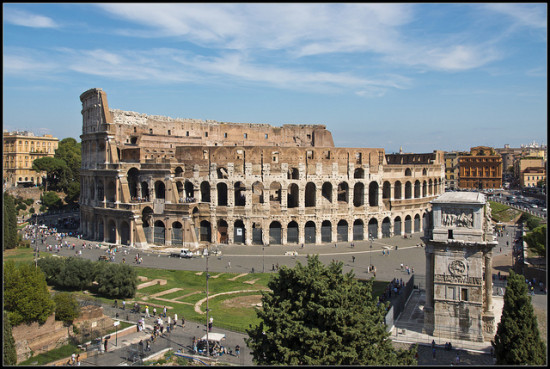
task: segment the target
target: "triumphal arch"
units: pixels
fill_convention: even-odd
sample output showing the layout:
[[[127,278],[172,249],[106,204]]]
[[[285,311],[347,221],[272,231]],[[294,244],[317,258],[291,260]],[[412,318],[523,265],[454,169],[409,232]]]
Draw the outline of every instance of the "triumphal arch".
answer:
[[[81,95],[83,122],[82,130],[81,205],[81,230],[85,238],[139,247],[152,246],[200,248],[209,244],[228,243],[252,245],[329,243],[378,238],[421,232],[427,224],[430,202],[443,192],[444,160],[442,150],[424,154],[386,154],[382,148],[338,148],[334,146],[332,135],[324,125],[285,124],[279,127],[263,124],[233,123],[155,116],[108,108],[107,93],[94,87]]]
[[[473,341],[490,341],[495,335],[495,319],[492,304],[492,250],[498,243],[494,238],[491,220],[491,209],[483,194],[476,192],[450,192],[442,195],[432,202],[433,227],[427,230],[424,236],[426,261],[426,302],[424,308],[424,332],[432,336]]]

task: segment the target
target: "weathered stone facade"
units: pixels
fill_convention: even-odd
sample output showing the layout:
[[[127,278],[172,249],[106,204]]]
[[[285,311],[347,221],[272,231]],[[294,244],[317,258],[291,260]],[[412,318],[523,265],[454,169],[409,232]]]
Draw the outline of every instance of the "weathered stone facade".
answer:
[[[152,245],[195,248],[212,243],[273,244],[292,244],[338,242],[368,239],[368,235],[378,238],[399,234],[420,232],[425,225],[431,201],[442,192],[444,177],[443,152],[386,155],[382,148],[335,148],[331,133],[322,125],[286,125],[275,127],[265,124],[243,124],[160,117],[109,109],[105,92],[92,88],[81,95],[83,120],[81,184],[81,229],[85,237],[108,242],[139,246]]]
[[[493,339],[495,332],[495,320],[492,308],[492,250],[497,243],[494,239],[490,216],[490,208],[483,194],[471,192],[460,192],[458,193],[446,193],[432,202],[433,226],[425,235],[426,249],[426,297],[424,331],[428,334],[439,337],[476,341],[487,341]]]

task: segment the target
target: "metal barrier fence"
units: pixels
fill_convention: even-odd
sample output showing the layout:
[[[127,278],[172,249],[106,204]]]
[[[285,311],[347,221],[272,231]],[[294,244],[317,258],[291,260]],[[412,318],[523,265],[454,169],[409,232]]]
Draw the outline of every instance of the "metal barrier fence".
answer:
[[[395,296],[390,300],[390,306],[386,315],[384,319],[388,331],[391,331],[395,322],[403,311],[408,300],[414,288],[415,275],[413,274],[410,278],[408,282],[401,288],[399,294]]]

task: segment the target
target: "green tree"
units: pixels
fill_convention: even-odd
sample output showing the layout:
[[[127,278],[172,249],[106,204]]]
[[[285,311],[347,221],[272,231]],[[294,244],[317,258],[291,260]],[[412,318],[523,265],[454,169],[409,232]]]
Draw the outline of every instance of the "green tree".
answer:
[[[74,296],[70,293],[65,292],[61,292],[56,294],[53,298],[55,305],[55,311],[56,319],[64,322],[70,324],[79,316],[80,312],[80,307],[78,302]]]
[[[386,304],[377,305],[377,299],[372,297],[372,282],[362,284],[355,279],[352,272],[343,275],[341,262],[333,262],[327,266],[322,265],[317,256],[307,258],[307,267],[298,262],[294,268],[282,267],[278,274],[273,275],[268,285],[270,292],[263,292],[262,303],[263,309],[256,312],[261,320],[260,324],[247,330],[249,337],[245,341],[251,349],[255,363],[259,365],[395,365],[415,363],[414,355],[417,347],[407,351],[396,351],[393,347],[384,323]]]
[[[62,201],[59,197],[56,192],[50,191],[48,192],[47,192],[42,196],[41,197],[43,203],[47,208],[52,209],[60,209],[63,205]]]
[[[535,253],[540,256],[546,256],[546,241],[547,227],[546,225],[542,225],[529,232],[525,235],[523,239],[528,245],[529,249]]]
[[[90,287],[94,278],[94,272],[95,270],[93,264],[90,260],[73,257],[69,257],[65,261],[63,268],[57,274],[55,283],[57,287],[74,290],[84,290]]]
[[[45,276],[47,284],[57,286],[57,277],[65,267],[65,259],[56,257],[46,257],[38,259],[37,263],[38,267],[42,270]]]
[[[15,206],[14,198],[10,195],[4,192],[3,207],[3,221],[4,219],[3,230],[4,237],[3,248],[4,250],[8,249],[12,249],[17,247],[17,212]]]
[[[53,313],[55,305],[48,290],[44,274],[42,271],[29,263],[24,263],[16,266],[13,261],[8,261],[4,263],[4,308],[8,311],[8,315],[12,324],[17,325],[24,322],[30,322],[37,321],[43,324],[49,316]]]
[[[32,169],[38,172],[46,172],[46,177],[47,187],[49,190],[64,191],[69,183],[69,169],[65,161],[61,159],[53,157],[44,157],[33,160]]]
[[[16,350],[15,343],[12,332],[12,326],[7,315],[6,311],[4,309],[3,314],[3,366],[10,365],[16,365],[17,359],[17,355]]]
[[[64,197],[65,202],[69,204],[76,203],[79,201],[80,191],[80,183],[78,182],[71,182],[68,187],[67,190],[67,194],[65,198]]]
[[[491,343],[495,351],[497,365],[546,365],[546,346],[541,339],[539,331],[536,317],[534,313],[524,276],[517,274],[510,270],[510,274],[507,280],[507,288],[504,297],[504,305],[501,318],[497,328],[497,332],[494,339]]]
[[[81,155],[81,143],[77,142],[74,138],[68,138],[64,139],[59,142],[58,147],[55,152],[54,158],[60,159],[65,162],[68,170],[68,180],[67,187],[70,182],[75,182],[79,183],[80,179]]]
[[[95,279],[98,284],[98,293],[109,298],[127,298],[134,297],[137,289],[138,278],[135,269],[125,264],[104,263],[96,262],[96,266]]]

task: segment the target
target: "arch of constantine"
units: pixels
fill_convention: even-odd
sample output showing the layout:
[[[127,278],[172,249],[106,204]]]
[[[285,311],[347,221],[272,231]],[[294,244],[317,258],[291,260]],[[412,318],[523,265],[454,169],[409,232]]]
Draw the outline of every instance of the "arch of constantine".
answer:
[[[331,132],[322,125],[285,125],[278,127],[265,124],[231,123],[162,117],[109,109],[105,92],[100,89],[90,89],[81,95],[83,121],[81,183],[81,232],[85,238],[140,247],[147,245],[198,248],[209,244],[230,243],[251,245],[324,243],[347,242],[422,232],[427,225],[430,202],[444,191],[444,159],[442,150],[424,154],[387,154],[380,148],[334,148]]]

